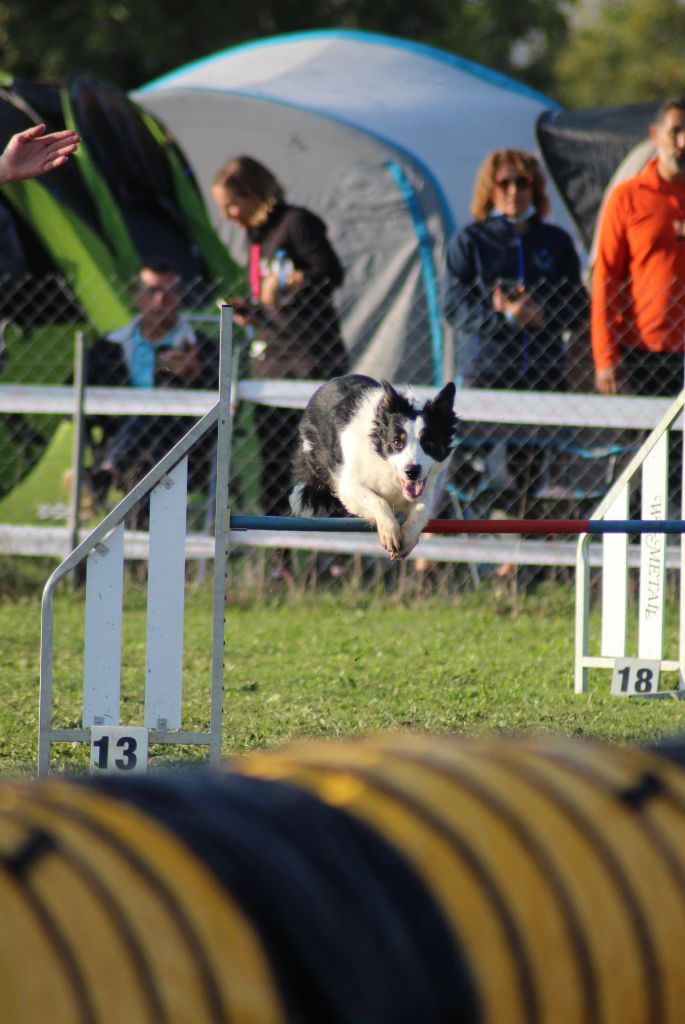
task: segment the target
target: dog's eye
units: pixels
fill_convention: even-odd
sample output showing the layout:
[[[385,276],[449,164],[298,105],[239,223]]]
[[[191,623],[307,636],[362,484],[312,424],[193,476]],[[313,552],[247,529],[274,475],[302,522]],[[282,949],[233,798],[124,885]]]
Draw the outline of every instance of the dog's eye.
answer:
[[[394,449],[400,450],[404,447],[405,439],[404,435],[400,435],[393,438],[392,444]]]

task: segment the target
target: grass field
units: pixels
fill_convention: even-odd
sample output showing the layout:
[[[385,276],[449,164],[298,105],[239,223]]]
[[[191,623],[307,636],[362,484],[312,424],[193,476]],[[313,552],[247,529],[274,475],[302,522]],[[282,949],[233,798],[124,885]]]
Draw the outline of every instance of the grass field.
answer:
[[[618,742],[648,742],[685,730],[685,703],[674,700],[654,701],[610,696],[608,673],[593,672],[588,695],[573,694],[573,587],[549,583],[534,593],[498,599],[487,590],[445,602],[434,598],[402,604],[389,596],[343,594],[231,604],[226,615],[225,696],[223,751],[226,756],[303,737],[338,736],[398,729],[415,729],[461,733],[522,730],[588,736]],[[34,771],[37,747],[40,616],[40,589],[28,584],[20,593],[0,598],[0,641],[4,657],[0,685],[0,772]],[[81,599],[65,590],[56,601],[55,725],[79,726],[83,619]],[[187,701],[186,728],[206,728],[210,669],[211,598],[209,585],[188,589],[186,608],[184,677]],[[140,723],[145,639],[145,593],[140,584],[127,587],[124,638],[123,721]],[[69,769],[82,767],[87,756],[83,744],[57,747],[60,764]]]

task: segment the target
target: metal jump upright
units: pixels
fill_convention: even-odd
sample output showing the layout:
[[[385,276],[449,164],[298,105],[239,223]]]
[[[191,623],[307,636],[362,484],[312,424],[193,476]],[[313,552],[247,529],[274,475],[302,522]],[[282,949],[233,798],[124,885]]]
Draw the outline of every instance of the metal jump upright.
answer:
[[[49,772],[53,742],[90,742],[94,727],[114,727],[120,724],[124,551],[124,524],[126,516],[140,501],[149,496],[150,508],[144,726],[148,731],[149,742],[159,744],[199,744],[208,746],[210,762],[217,763],[221,752],[225,602],[229,520],[228,488],[231,447],[232,318],[230,306],[223,306],[220,321],[220,376],[218,402],[99,524],[52,573],[44,587],[41,615],[40,690],[38,774]],[[196,732],[184,729],[182,673],[188,455],[212,429],[217,432],[211,675],[209,690],[209,730]],[[59,581],[85,562],[86,570],[82,727],[78,728],[54,728],[53,720],[54,591]]]
[[[682,414],[685,398],[685,390],[675,400],[599,504],[590,521],[593,529],[578,540],[576,566],[576,612],[575,689],[578,693],[587,691],[589,669],[610,669],[613,673],[612,692],[622,692],[614,685],[619,673],[641,672],[649,673],[652,685],[661,670],[679,672],[678,686],[671,690],[658,690],[656,686],[629,691],[651,696],[683,695],[683,667],[685,663],[685,550],[682,537],[685,502],[685,488],[681,479],[681,519],[673,521],[673,530],[664,530],[669,514],[669,436]],[[653,529],[641,531],[639,557],[635,558],[630,543],[630,530],[602,537],[603,554],[601,566],[601,633],[599,654],[590,654],[590,541],[593,532],[603,532],[602,523],[609,519],[627,519],[634,489],[639,483],[642,520],[654,523]],[[679,570],[678,657],[664,658],[664,636],[668,568]],[[629,614],[633,604],[637,617],[636,655],[629,657]],[[680,551],[667,551],[666,532],[680,533]],[[638,568],[637,601],[631,602],[630,568]]]

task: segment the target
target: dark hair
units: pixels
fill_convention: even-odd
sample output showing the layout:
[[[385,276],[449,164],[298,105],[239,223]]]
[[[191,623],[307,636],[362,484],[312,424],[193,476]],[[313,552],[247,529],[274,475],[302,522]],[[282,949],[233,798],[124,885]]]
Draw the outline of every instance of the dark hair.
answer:
[[[263,202],[275,201],[280,202],[285,198],[285,192],[282,186],[273,173],[257,160],[249,156],[242,155],[231,159],[217,172],[212,183],[213,186],[232,189],[242,195],[255,196]]]
[[[546,189],[546,183],[539,162],[535,156],[522,149],[505,148],[491,151],[482,162],[476,176],[471,206],[471,212],[475,220],[480,221],[485,220],[494,207],[494,195],[497,170],[505,163],[511,163],[519,173],[529,178],[531,183],[533,203],[538,218],[542,218],[549,212],[550,204]]]
[[[661,124],[665,119],[670,110],[677,110],[685,114],[685,95],[673,96],[667,99],[661,104],[656,113],[654,119],[654,123]]]

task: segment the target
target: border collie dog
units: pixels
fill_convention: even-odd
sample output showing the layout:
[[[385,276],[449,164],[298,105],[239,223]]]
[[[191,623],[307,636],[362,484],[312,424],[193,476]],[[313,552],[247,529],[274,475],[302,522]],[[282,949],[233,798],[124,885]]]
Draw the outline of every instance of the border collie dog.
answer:
[[[289,499],[294,514],[306,516],[351,514],[365,519],[376,527],[381,544],[393,558],[404,558],[413,550],[431,513],[436,484],[453,447],[458,420],[453,409],[455,385],[448,382],[434,398],[419,408],[411,394],[400,392],[387,382],[355,374],[332,379],[316,390],[303,414],[299,430],[299,447],[293,464],[298,482]],[[402,524],[396,517],[397,512],[405,514]]]

